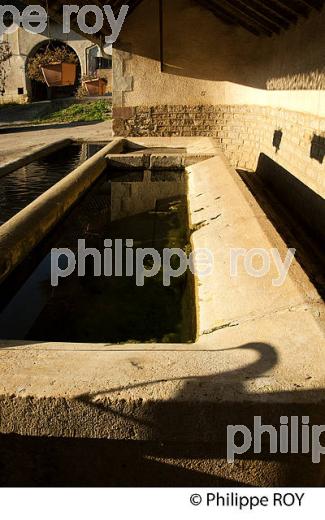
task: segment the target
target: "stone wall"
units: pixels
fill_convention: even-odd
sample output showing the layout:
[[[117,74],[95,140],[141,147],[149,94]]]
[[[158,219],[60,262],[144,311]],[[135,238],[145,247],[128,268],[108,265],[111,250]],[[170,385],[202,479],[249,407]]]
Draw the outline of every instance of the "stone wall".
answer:
[[[325,161],[324,157],[325,119],[324,60],[323,51],[325,39],[324,31],[325,11],[313,12],[307,20],[303,18],[288,30],[269,38],[258,38],[241,28],[236,29],[223,23],[209,11],[193,0],[165,0],[160,32],[158,3],[144,0],[126,21],[119,40],[113,51],[113,126],[115,135],[132,136],[205,136],[216,138],[233,166],[255,171],[263,154],[288,171],[316,193],[324,195]]]
[[[306,90],[324,92],[324,81],[325,8],[321,12],[313,11],[307,19],[302,17],[295,25],[270,38],[256,37],[244,29],[226,25],[210,11],[204,8],[195,0],[163,0],[162,31],[159,20],[159,3],[151,0],[143,0],[126,20],[119,39],[114,48],[114,83],[115,106],[151,106],[165,104],[173,105],[184,104],[195,105],[224,104],[230,85],[254,89],[257,96],[266,98],[268,93],[273,100],[279,97],[280,102],[288,91],[302,91],[307,99]],[[237,103],[234,93],[236,89],[231,89],[234,99],[227,104]],[[261,103],[257,99],[254,103],[269,106],[270,102]],[[247,104],[240,100],[241,90],[237,98],[239,104]],[[298,110],[306,112],[304,102]]]
[[[162,105],[150,107],[131,107],[114,109],[114,130],[116,135],[140,137],[145,136],[203,136],[215,138],[230,162],[234,167],[252,170],[256,170],[260,155],[264,154],[286,169],[318,194],[325,196],[325,119],[311,115],[275,108],[248,105],[190,106],[181,105],[173,106]]]

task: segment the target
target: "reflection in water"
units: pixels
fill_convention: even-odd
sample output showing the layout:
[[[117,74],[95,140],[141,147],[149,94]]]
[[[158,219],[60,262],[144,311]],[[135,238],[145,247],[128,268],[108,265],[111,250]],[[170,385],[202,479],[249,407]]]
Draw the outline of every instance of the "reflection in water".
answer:
[[[176,196],[185,195],[185,191],[184,174],[176,172],[158,172],[146,171],[141,173],[130,174],[129,176],[117,177],[109,183],[111,203],[111,221],[117,220],[146,212],[155,209],[157,200],[161,200],[171,198]]]
[[[22,167],[0,179],[0,226],[7,221],[56,183],[70,173],[83,162],[99,151],[104,145],[83,143],[70,145],[47,156]]]
[[[24,281],[14,290],[7,290],[8,296],[0,316],[0,338],[5,339],[26,339],[38,341],[64,341],[113,343],[136,342],[191,342],[194,336],[192,294],[192,281],[190,273],[173,280],[171,287],[163,287],[161,272],[153,278],[147,279],[144,287],[137,287],[135,277],[118,276],[104,277],[94,277],[94,257],[88,256],[86,264],[86,276],[81,278],[75,273],[69,277],[61,280],[57,289],[50,286],[50,251],[52,247],[67,248],[77,253],[79,239],[85,239],[87,248],[96,248],[104,258],[104,239],[121,240],[133,239],[136,248],[154,248],[162,254],[164,247],[188,249],[188,223],[185,176],[183,172],[163,172],[157,173],[147,171],[118,174],[104,174],[66,219],[58,227],[42,250],[37,265],[27,271],[28,260],[18,274],[19,279],[25,268]],[[125,255],[123,251],[123,273],[125,273]],[[150,268],[149,256],[145,267]],[[17,272],[11,278],[17,278]]]

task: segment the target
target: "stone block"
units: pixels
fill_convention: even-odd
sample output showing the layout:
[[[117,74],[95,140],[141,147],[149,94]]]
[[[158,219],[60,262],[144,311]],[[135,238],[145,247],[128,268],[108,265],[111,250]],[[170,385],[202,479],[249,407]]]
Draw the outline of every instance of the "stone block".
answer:
[[[107,164],[110,167],[120,169],[134,170],[139,170],[148,169],[150,164],[150,159],[148,155],[144,154],[143,155],[139,154],[133,155],[119,154],[110,155],[106,156]]]
[[[154,154],[156,155],[151,155],[150,162],[150,169],[169,169],[173,170],[178,169],[184,169],[184,156],[178,155]]]
[[[134,107],[113,107],[112,115],[113,119],[128,119],[133,118],[135,114],[135,110]]]

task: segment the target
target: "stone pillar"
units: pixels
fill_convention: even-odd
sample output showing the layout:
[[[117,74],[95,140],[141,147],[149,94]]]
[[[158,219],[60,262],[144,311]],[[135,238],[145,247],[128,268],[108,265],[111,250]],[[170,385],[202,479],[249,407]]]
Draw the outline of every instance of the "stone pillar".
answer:
[[[125,101],[124,96],[125,92],[131,92],[133,89],[133,77],[127,73],[127,62],[132,59],[131,49],[131,45],[124,45],[123,48],[128,50],[123,50],[113,48],[113,129],[114,135],[127,135],[126,121],[133,118],[133,109],[129,107],[125,107]]]

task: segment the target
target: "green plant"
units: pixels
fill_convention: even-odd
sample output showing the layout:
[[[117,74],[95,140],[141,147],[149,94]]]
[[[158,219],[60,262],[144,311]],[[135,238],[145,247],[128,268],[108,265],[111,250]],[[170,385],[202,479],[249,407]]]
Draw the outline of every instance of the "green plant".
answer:
[[[84,103],[77,103],[53,113],[40,120],[34,121],[34,123],[68,123],[77,122],[104,121],[110,119],[111,115],[111,104],[110,100],[97,100],[95,101],[91,101]]]
[[[83,82],[87,81],[94,80],[98,79],[98,77],[96,73],[91,73],[93,74],[85,74],[82,76],[82,80]]]
[[[9,44],[8,42],[1,42],[0,45],[0,95],[3,96],[5,92],[5,84],[7,77],[7,70],[5,66],[5,62],[9,60],[12,55]]]
[[[42,72],[42,67],[46,67],[44,66],[55,63],[69,63],[78,64],[78,58],[74,51],[70,49],[66,46],[60,47],[52,47],[48,46],[45,50],[40,50],[34,57],[29,60],[27,67],[27,75],[30,79],[44,83],[45,83],[45,79]]]
[[[94,80],[101,79],[105,81],[107,81],[107,80],[103,74],[102,76],[98,70],[97,73],[95,73],[84,75],[82,76],[82,80],[83,82],[90,81]]]

